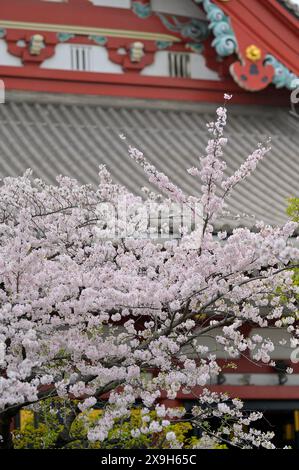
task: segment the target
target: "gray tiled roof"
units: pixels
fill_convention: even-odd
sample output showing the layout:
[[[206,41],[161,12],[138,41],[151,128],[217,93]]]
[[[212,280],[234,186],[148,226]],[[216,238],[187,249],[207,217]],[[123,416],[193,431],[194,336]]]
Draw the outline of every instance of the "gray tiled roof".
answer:
[[[118,134],[125,134],[129,142],[143,150],[149,160],[170,177],[188,193],[196,194],[198,190],[198,181],[186,173],[185,169],[197,164],[198,157],[204,150],[208,136],[205,123],[213,119],[216,106],[198,105],[190,106],[177,103],[168,104],[154,102],[150,103],[109,98],[97,99],[83,97],[72,100],[61,97],[37,96],[26,97],[10,94],[6,103],[0,106],[0,176],[18,175],[28,168],[32,168],[35,174],[49,182],[54,182],[57,173],[75,177],[84,183],[96,183],[98,164],[105,163],[116,180],[136,192],[147,183],[142,171],[127,155],[126,147]],[[255,108],[232,107],[229,117],[228,134],[230,142],[225,155],[229,174],[236,170],[248,153],[254,150],[257,142],[272,137],[272,151],[259,166],[253,177],[238,187],[230,201],[230,208],[233,214],[247,213],[270,223],[282,223],[285,219],[286,198],[299,194],[299,120],[291,116],[287,109],[270,108],[263,110]]]

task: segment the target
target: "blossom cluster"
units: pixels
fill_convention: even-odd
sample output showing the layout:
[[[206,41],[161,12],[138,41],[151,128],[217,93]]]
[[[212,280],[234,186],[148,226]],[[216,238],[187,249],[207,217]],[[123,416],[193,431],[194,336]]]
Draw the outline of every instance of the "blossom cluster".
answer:
[[[113,182],[106,167],[100,167],[98,188],[93,188],[66,177],[57,177],[57,185],[48,185],[27,171],[22,177],[3,179],[0,189],[0,341],[5,347],[4,359],[0,365],[0,414],[12,412],[50,396],[72,397],[81,401],[79,408],[82,412],[104,399],[102,415],[97,424],[89,430],[88,438],[93,441],[104,441],[116,420],[126,416],[139,400],[145,409],[156,409],[158,418],[149,424],[144,418],[142,428],[133,430],[133,434],[160,432],[167,424],[173,411],[164,408],[163,397],[173,398],[197,389],[199,404],[193,408],[194,423],[212,439],[220,440],[232,436],[232,445],[270,447],[270,434],[264,435],[250,427],[248,433],[243,430],[260,415],[244,416],[238,401],[228,405],[227,397],[218,397],[208,392],[199,393],[222,373],[215,354],[203,341],[217,329],[216,342],[226,353],[228,360],[251,350],[254,361],[272,364],[272,353],[277,345],[259,335],[247,339],[241,327],[248,324],[258,327],[287,328],[291,336],[291,347],[298,346],[299,336],[296,318],[298,287],[293,285],[290,267],[299,257],[298,250],[288,243],[296,227],[289,223],[282,227],[272,227],[261,224],[253,231],[243,227],[215,238],[213,222],[223,211],[225,194],[250,173],[268,150],[260,146],[232,177],[226,178],[222,150],[229,144],[224,136],[227,113],[225,107],[217,109],[217,121],[208,125],[211,138],[197,168],[190,169],[189,173],[199,180],[202,189],[198,199],[203,205],[203,221],[198,248],[171,241],[157,243],[153,240],[126,238],[116,240],[97,237],[97,229],[105,230],[101,212],[97,210],[99,204],[124,199],[133,204],[141,200]],[[191,199],[152,166],[138,150],[130,148],[129,153],[144,169],[150,181],[170,200],[188,203]],[[229,429],[224,427],[214,434],[203,426],[209,416],[231,419],[234,423]],[[170,433],[165,437],[173,446],[177,445],[176,437]]]

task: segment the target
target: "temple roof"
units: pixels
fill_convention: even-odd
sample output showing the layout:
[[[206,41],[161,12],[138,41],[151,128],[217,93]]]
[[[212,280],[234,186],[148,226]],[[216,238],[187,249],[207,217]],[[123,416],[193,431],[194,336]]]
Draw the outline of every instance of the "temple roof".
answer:
[[[65,96],[19,93],[8,93],[6,105],[0,105],[0,177],[21,175],[28,168],[32,168],[35,175],[53,183],[57,174],[61,174],[74,177],[83,183],[97,183],[98,164],[105,163],[115,180],[138,194],[147,183],[142,170],[128,157],[125,143],[119,138],[119,134],[125,134],[128,142],[143,150],[147,158],[189,194],[197,194],[199,185],[197,180],[184,170],[197,164],[198,156],[203,153],[208,137],[206,123],[214,119],[215,105],[136,100],[102,97]],[[258,141],[265,141],[270,135],[272,139],[272,149],[253,176],[237,188],[230,201],[231,215],[253,215],[269,223],[280,224],[286,220],[285,211],[288,197],[299,195],[299,121],[291,115],[287,109],[279,108],[264,109],[253,107],[232,106],[229,115],[228,134],[230,141],[225,157],[228,167],[227,173],[230,174],[236,170],[250,152],[254,150]],[[231,218],[227,221],[231,227],[244,224],[252,225],[255,220],[251,217]]]
[[[87,0],[69,0],[65,2],[55,2],[35,0],[1,0],[0,36],[12,58],[18,57],[20,67],[11,67],[0,63],[0,74],[6,81],[7,89],[25,89],[53,91],[53,84],[63,92],[58,70],[55,66],[48,70],[47,60],[56,56],[58,46],[69,44],[84,44],[105,47],[110,62],[121,67],[119,74],[113,73],[120,86],[124,97],[128,88],[121,88],[128,82],[140,79],[134,96],[138,98],[137,90],[145,97],[153,97],[143,88],[142,71],[155,62],[158,53],[173,52],[202,55],[208,68],[217,73],[227,91],[233,91],[233,87],[237,84],[240,89],[260,93],[274,88],[292,90],[299,85],[299,33],[298,0],[183,0],[154,0],[132,0],[126,8],[112,8]],[[98,73],[97,83],[106,75],[105,71],[83,70],[90,83]],[[131,61],[132,44],[142,42],[142,56]],[[167,77],[159,72],[160,83],[156,85],[155,76],[148,76],[153,90],[160,89]],[[32,37],[38,34],[43,45],[32,53]],[[72,84],[77,83],[77,69],[70,70],[65,67],[65,74],[71,73]],[[176,75],[175,80],[184,85],[186,90],[193,86],[194,80],[184,82]],[[200,90],[205,84],[201,78],[195,86]],[[186,3],[186,16],[182,16],[182,3]],[[214,93],[211,100],[217,101]],[[206,80],[213,87],[212,80]],[[228,90],[227,83],[232,88]]]

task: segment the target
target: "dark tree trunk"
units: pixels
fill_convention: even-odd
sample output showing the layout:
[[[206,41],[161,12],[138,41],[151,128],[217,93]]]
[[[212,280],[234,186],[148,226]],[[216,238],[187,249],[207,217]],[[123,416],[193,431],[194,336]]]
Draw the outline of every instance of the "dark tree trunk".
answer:
[[[13,449],[13,443],[11,429],[12,419],[12,415],[3,414],[2,417],[0,414],[0,437],[1,435],[0,444],[0,449]]]

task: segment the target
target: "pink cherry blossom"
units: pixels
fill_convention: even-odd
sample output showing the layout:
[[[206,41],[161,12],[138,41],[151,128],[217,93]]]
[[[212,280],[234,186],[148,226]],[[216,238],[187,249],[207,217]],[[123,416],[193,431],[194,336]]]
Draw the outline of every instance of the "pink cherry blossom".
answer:
[[[271,364],[276,345],[256,333],[251,339],[243,335],[242,326],[288,328],[293,346],[298,344],[299,331],[295,321],[298,287],[293,285],[291,266],[298,262],[299,251],[288,242],[296,226],[289,222],[283,227],[273,227],[260,223],[254,231],[242,228],[215,237],[214,222],[223,215],[225,198],[243,179],[248,177],[268,151],[268,146],[259,146],[232,176],[225,176],[226,164],[223,159],[223,147],[229,144],[224,136],[227,114],[226,107],[217,109],[217,121],[208,125],[210,136],[205,153],[198,162],[198,167],[188,170],[198,180],[199,193],[196,201],[201,203],[203,213],[197,247],[183,243],[187,235],[183,234],[181,242],[121,236],[127,228],[121,218],[114,217],[116,209],[139,207],[157,198],[153,193],[145,192],[145,201],[113,182],[108,170],[100,166],[98,187],[83,185],[67,177],[57,177],[57,185],[49,185],[33,177],[30,171],[17,178],[5,178],[0,185],[0,340],[5,356],[0,364],[0,407],[2,432],[9,429],[10,419],[23,407],[35,404],[49,396],[81,400],[79,410],[88,409],[101,399],[104,404],[99,421],[89,429],[88,438],[92,441],[105,441],[116,420],[127,417],[139,399],[146,420],[132,435],[158,433],[174,415],[183,418],[184,409],[166,409],[162,398],[176,399],[179,393],[197,392],[197,402],[192,411],[192,424],[203,431],[206,444],[230,439],[231,445],[244,448],[259,447],[272,448],[272,433],[262,433],[252,426],[261,414],[243,412],[241,402],[202,389],[215,381],[221,372],[215,351],[202,344],[203,338],[214,334],[218,348],[226,352],[228,360],[248,351],[252,351],[253,361]],[[129,146],[129,154],[143,169],[149,181],[165,196],[163,203],[177,202],[190,205],[195,202],[151,164],[139,150]],[[225,418],[225,427],[211,432],[203,423],[215,416],[220,419]],[[173,431],[165,436],[173,448],[180,446]],[[129,218],[130,234],[134,232],[138,216],[134,214]],[[1,445],[8,448],[11,443],[6,436]],[[149,410],[155,410],[156,415],[152,420]],[[111,231],[116,222],[116,232]]]

